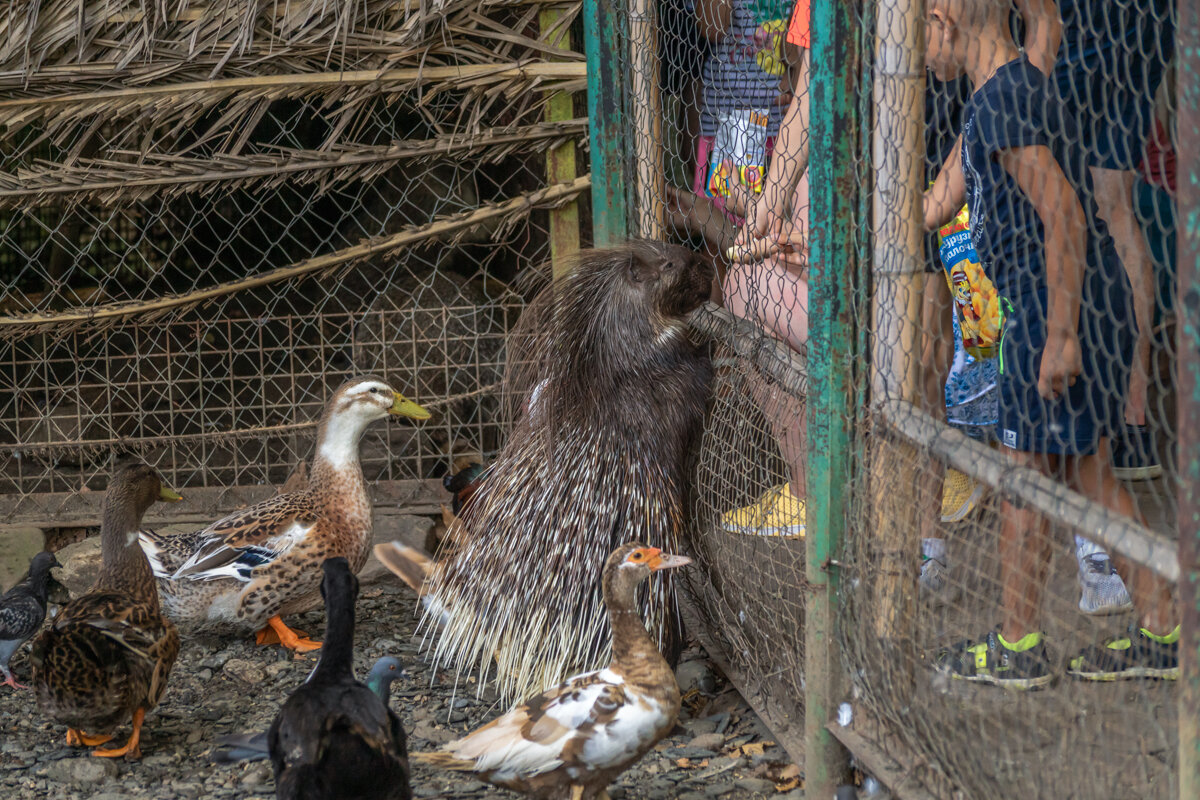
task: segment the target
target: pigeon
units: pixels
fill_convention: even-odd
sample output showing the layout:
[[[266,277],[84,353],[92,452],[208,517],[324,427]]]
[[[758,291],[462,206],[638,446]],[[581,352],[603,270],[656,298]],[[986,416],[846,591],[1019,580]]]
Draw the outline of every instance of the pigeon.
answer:
[[[32,559],[27,577],[0,597],[0,670],[5,680],[0,685],[15,688],[30,688],[16,682],[8,666],[11,658],[24,642],[38,632],[46,616],[49,573],[51,568],[61,566],[52,553],[44,551],[39,553]]]

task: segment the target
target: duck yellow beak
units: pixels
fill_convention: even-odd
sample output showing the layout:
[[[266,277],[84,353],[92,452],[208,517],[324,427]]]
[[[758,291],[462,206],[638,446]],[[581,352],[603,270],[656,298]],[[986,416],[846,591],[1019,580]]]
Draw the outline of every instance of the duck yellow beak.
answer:
[[[159,499],[166,502],[178,502],[184,499],[183,497],[169,488],[165,487],[160,487]]]
[[[389,414],[407,417],[416,420],[428,420],[431,416],[430,412],[414,402],[407,399],[398,392],[394,392],[394,401],[388,410]]]

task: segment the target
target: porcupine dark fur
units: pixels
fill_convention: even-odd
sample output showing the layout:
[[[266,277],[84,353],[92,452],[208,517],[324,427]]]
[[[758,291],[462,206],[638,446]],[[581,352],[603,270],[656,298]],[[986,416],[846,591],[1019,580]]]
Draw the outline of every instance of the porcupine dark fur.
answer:
[[[459,670],[496,666],[497,688],[504,699],[520,699],[581,671],[607,664],[610,636],[601,596],[600,573],[608,553],[623,543],[637,539],[670,552],[679,552],[685,521],[685,471],[689,448],[700,431],[712,373],[707,349],[689,339],[684,316],[708,298],[714,270],[709,259],[684,248],[652,242],[634,242],[615,248],[582,252],[570,274],[543,289],[526,309],[509,344],[506,394],[528,404],[478,492],[455,524],[466,526],[465,547],[435,565],[427,585],[426,619],[441,626],[433,649],[438,662]],[[673,586],[659,578],[643,598],[642,614],[662,648],[679,625]]]

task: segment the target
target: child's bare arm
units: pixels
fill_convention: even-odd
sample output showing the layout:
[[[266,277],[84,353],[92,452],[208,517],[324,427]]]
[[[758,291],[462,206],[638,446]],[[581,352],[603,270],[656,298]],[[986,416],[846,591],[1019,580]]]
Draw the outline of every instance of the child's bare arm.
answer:
[[[715,43],[720,42],[725,35],[732,21],[732,0],[696,0],[695,9],[699,31],[709,41]]]
[[[739,242],[766,236],[773,221],[782,221],[788,211],[788,205],[798,181],[807,168],[809,152],[808,138],[810,55],[808,49],[799,49],[799,59],[794,70],[793,91],[791,100],[782,120],[763,185],[762,193],[756,199],[745,229],[739,235]]]
[[[930,189],[926,191],[923,197],[923,207],[924,225],[926,230],[936,230],[954,218],[965,201],[965,179],[962,171],[961,158],[962,141],[960,135]]]
[[[1078,325],[1083,282],[1086,266],[1087,221],[1080,201],[1050,150],[1043,145],[1005,149],[996,156],[1000,163],[1017,182],[1035,209],[1043,225],[1047,294],[1047,341],[1043,352],[1038,388],[1043,397],[1052,398],[1066,391],[1082,370],[1082,360],[1078,336]]]

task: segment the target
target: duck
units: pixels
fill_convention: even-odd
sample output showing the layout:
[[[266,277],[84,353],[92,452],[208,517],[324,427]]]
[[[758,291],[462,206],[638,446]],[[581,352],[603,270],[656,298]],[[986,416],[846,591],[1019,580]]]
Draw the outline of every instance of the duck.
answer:
[[[14,653],[41,628],[46,615],[50,573],[50,569],[61,566],[52,552],[41,551],[32,558],[26,578],[18,583],[0,597],[0,672],[5,680],[0,685],[16,689],[28,689],[28,686],[17,683],[9,667],[9,663]]]
[[[100,532],[103,566],[92,589],[65,605],[49,627],[35,641],[32,653],[33,684],[39,708],[54,720],[67,726],[67,745],[96,746],[109,742],[116,727],[132,719],[132,732],[124,747],[93,750],[92,756],[141,758],[140,740],[145,714],[159,703],[180,648],[179,631],[162,613],[154,576],[137,540],[143,514],[156,501],[178,502],[182,497],[164,486],[155,468],[139,463],[125,467],[113,477],[105,494]]]
[[[344,556],[356,572],[364,566],[372,533],[372,510],[359,460],[359,441],[370,423],[393,415],[416,420],[430,419],[430,413],[374,376],[361,376],[343,383],[328,401],[318,427],[316,450],[305,482],[297,482],[296,488],[227,516],[191,534],[165,535],[143,530],[139,539],[156,577],[167,615],[188,632],[255,631],[258,644],[279,644],[295,652],[315,651],[322,644],[287,626],[281,617],[320,606],[321,564],[326,558]]]
[[[612,631],[612,660],[604,669],[579,674],[527,701],[466,736],[448,744],[438,751],[412,754],[412,759],[444,769],[473,774],[476,778],[542,800],[601,800],[608,797],[606,787],[616,776],[636,762],[674,727],[682,702],[674,675],[638,616],[637,587],[655,572],[689,565],[690,559],[635,542],[618,547],[606,560],[602,575],[602,592]]]
[[[232,734],[219,737],[210,758],[216,763],[231,763],[262,760],[269,757],[269,751],[266,730],[252,734]],[[389,704],[392,683],[404,674],[400,661],[392,656],[386,656],[378,659],[364,680],[364,685],[377,695],[385,706]]]
[[[324,560],[322,589],[326,611],[326,639],[317,666],[304,684],[288,697],[268,730],[267,741],[275,777],[277,800],[336,800],[354,798],[365,800],[411,800],[406,735],[401,722],[375,691],[358,682],[353,676],[353,642],[358,581],[344,556]]]

